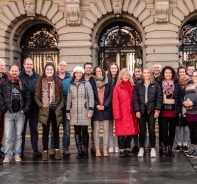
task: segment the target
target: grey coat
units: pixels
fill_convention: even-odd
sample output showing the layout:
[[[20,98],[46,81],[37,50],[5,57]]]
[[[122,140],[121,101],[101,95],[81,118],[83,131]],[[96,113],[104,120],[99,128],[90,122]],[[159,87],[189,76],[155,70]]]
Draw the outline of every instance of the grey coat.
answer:
[[[84,125],[86,126],[91,125],[91,118],[89,118],[87,117],[88,113],[93,114],[94,108],[94,102],[93,91],[92,87],[89,82],[82,81],[79,85],[78,87],[71,83],[71,84],[68,91],[67,103],[66,112],[66,116],[70,116],[70,125]]]

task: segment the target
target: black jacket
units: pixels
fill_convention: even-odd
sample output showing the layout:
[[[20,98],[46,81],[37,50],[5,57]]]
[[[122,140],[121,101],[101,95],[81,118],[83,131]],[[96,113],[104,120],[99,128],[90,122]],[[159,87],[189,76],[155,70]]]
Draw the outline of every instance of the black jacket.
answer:
[[[162,106],[162,95],[160,87],[158,83],[157,82],[153,82],[149,84],[148,89],[148,94],[147,111],[150,113],[155,111],[156,110],[161,110]],[[145,104],[145,88],[143,80],[142,82],[137,83],[135,86],[134,92],[134,96],[133,100],[134,108],[135,112],[141,112],[141,114],[144,114]]]
[[[40,75],[37,73],[33,71],[33,74],[31,76],[27,74],[23,69],[20,73],[19,77],[23,82],[29,90],[31,95],[31,109],[39,108],[38,107],[36,103],[35,104],[35,99],[34,99],[36,87],[40,78]]]
[[[112,81],[109,77],[108,79],[108,83],[105,86],[104,99],[104,103],[105,109],[101,111],[96,108],[97,105],[100,105],[96,84],[93,78],[91,77],[89,80],[89,81],[92,86],[94,94],[94,113],[92,119],[93,121],[108,120],[113,120],[112,105],[112,98],[113,86]]]
[[[8,111],[12,113],[13,112],[12,107],[12,97],[13,83],[11,81],[7,80],[6,80],[3,86],[3,90],[4,102],[3,111],[6,112]],[[22,110],[26,113],[29,112],[31,103],[31,97],[30,93],[28,89],[22,81],[22,91],[20,91],[20,110]]]
[[[0,76],[0,112],[4,111],[3,110],[4,104],[3,88],[3,86],[6,80],[6,76],[8,76],[4,73],[3,73],[1,78]]]

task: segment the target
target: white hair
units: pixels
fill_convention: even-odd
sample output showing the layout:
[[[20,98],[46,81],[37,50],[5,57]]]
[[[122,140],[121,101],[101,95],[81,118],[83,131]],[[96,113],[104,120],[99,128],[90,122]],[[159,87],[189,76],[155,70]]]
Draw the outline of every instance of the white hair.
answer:
[[[152,69],[153,67],[153,66],[157,64],[158,65],[160,66],[160,71],[162,69],[162,65],[158,62],[156,62],[152,64]]]
[[[0,63],[4,65],[5,67],[5,61],[2,59],[0,59]]]

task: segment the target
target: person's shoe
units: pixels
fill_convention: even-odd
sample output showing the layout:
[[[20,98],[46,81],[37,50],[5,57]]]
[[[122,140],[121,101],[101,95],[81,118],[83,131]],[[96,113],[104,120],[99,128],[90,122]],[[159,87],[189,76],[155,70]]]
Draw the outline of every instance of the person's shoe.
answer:
[[[55,149],[55,159],[57,160],[61,160],[62,159],[60,154],[60,150],[59,149]]]
[[[3,161],[3,163],[9,163],[10,161],[10,159],[6,157],[5,157]]]
[[[108,152],[111,153],[113,153],[114,149],[113,151],[113,147],[109,147],[109,148]]]
[[[67,148],[63,150],[63,155],[70,155],[71,154],[68,148]]]
[[[159,141],[159,148],[164,149],[165,148],[163,142],[161,141]]]
[[[4,156],[5,156],[3,151],[2,151],[0,147],[0,158],[4,158]]]
[[[119,147],[115,147],[115,153],[118,153],[119,151]]]
[[[101,156],[100,149],[100,147],[99,146],[95,146],[96,152],[96,156],[99,157]]]
[[[182,146],[182,151],[184,151],[186,153],[190,152],[189,151],[187,146],[185,145],[186,146]]]
[[[195,146],[191,144],[188,154],[185,156],[190,157],[195,151]]]
[[[42,156],[42,160],[44,161],[48,161],[48,151],[43,151]]]
[[[195,150],[193,154],[190,155],[190,158],[197,158],[197,150]]]
[[[169,157],[169,146],[165,146],[165,147],[162,151],[162,156]]]
[[[144,148],[140,148],[138,154],[138,158],[142,158],[144,155]]]
[[[169,148],[169,157],[175,157],[175,153],[172,151],[172,147],[174,146],[170,145]]]
[[[104,146],[103,149],[103,155],[104,157],[108,157],[109,156],[108,151],[108,150],[107,146]]]
[[[21,162],[21,158],[18,156],[15,157],[15,162]]]
[[[132,153],[131,149],[126,149],[125,154],[126,152],[126,156],[130,156],[134,154]]]
[[[138,153],[139,151],[139,147],[136,145],[135,145],[132,150],[132,153]]]
[[[121,151],[123,150],[119,151],[119,156],[121,157],[125,157],[126,155],[125,150]]]
[[[156,156],[156,152],[155,148],[151,148],[150,156],[151,158],[155,158]]]
[[[55,154],[55,149],[51,149],[49,154],[51,155],[49,156],[54,156]]]
[[[33,157],[42,157],[42,153],[37,150],[34,150],[33,153]]]
[[[182,151],[181,146],[177,145],[177,146],[174,151],[177,152],[178,152]]]

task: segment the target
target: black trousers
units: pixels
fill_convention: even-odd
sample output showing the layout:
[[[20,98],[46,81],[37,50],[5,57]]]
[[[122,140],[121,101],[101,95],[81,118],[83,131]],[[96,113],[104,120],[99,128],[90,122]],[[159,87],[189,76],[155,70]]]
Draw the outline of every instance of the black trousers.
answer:
[[[197,122],[188,122],[188,124],[190,132],[190,138],[191,144],[197,145]]]
[[[132,135],[130,136],[118,136],[118,143],[119,149],[124,149],[129,148],[130,150],[131,146]]]
[[[29,113],[25,114],[25,118],[24,129],[22,135],[22,152],[24,151],[25,143],[25,139],[27,124],[29,120],[29,126],[31,138],[31,143],[33,151],[38,150],[38,119],[39,109],[37,108],[34,109],[31,109],[31,111]]]
[[[4,131],[4,113],[1,113],[0,118],[0,149],[2,146],[3,139]]]
[[[54,146],[55,149],[59,149],[59,126],[57,126],[56,115],[54,110],[50,110],[49,113],[49,115],[47,125],[43,124],[42,125],[43,129],[42,138],[43,146],[43,150],[48,150],[49,133],[50,131],[50,123],[52,123],[52,130],[53,134]]]
[[[80,126],[74,125],[75,135],[77,135],[84,136],[89,135],[88,132],[88,126],[84,126],[78,125]]]
[[[161,123],[162,135],[162,140],[164,144],[164,146],[166,146],[173,145],[175,136],[175,131],[176,123],[175,118],[171,117],[162,117]]]
[[[162,139],[162,135],[161,122],[162,118],[160,117],[158,117],[158,121],[159,135],[159,141],[162,142],[163,142]]]
[[[156,119],[154,117],[154,113],[149,113],[148,115],[147,108],[145,108],[144,114],[141,114],[141,116],[139,120],[139,130],[140,128],[139,141],[140,147],[144,147],[145,140],[146,128],[146,123],[148,123],[149,139],[149,143],[151,147],[151,148],[155,148],[156,137],[155,132],[155,123]]]

